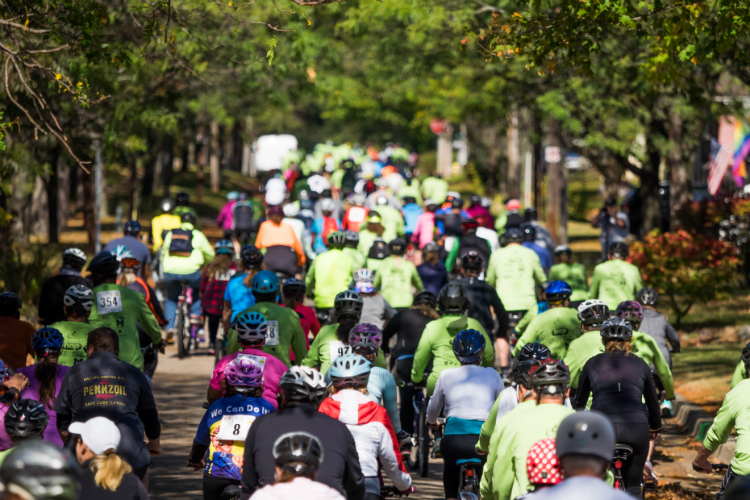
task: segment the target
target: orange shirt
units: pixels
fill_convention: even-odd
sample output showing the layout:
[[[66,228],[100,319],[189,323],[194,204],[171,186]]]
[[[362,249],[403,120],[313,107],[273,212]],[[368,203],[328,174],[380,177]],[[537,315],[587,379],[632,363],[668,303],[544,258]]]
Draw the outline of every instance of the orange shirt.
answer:
[[[255,242],[256,247],[260,249],[267,248],[276,245],[280,245],[292,247],[297,255],[297,265],[301,266],[305,264],[305,255],[301,243],[298,239],[291,225],[283,223],[276,225],[271,221],[267,220],[261,224]]]
[[[35,327],[30,323],[9,317],[0,316],[0,358],[6,364],[16,370],[26,366],[27,362],[27,354],[34,358],[35,354],[31,343],[31,339],[36,331]]]

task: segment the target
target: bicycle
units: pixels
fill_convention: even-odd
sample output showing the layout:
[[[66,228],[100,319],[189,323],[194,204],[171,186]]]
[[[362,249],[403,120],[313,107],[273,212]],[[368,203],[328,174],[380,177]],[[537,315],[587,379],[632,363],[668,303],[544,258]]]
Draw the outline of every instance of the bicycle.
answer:
[[[615,447],[614,457],[611,464],[614,480],[613,488],[617,490],[624,490],[626,489],[622,473],[623,463],[631,457],[633,453],[633,448],[624,444],[616,444]]]
[[[460,459],[456,462],[460,467],[459,494],[459,499],[468,500],[475,500],[479,498],[479,486],[477,471],[477,469],[481,470],[482,466],[482,460],[477,458],[471,458],[467,459]]]
[[[182,290],[178,299],[175,320],[176,342],[178,349],[178,358],[182,359],[188,356],[191,348],[197,348],[198,344],[198,330],[202,323],[201,318],[194,318],[190,316],[190,310],[193,303],[192,290],[189,285],[188,281],[181,282]]]
[[[220,324],[217,333],[215,345],[215,358],[214,362],[216,366],[221,359],[226,355],[226,350],[228,339],[228,334],[225,334],[223,324]]]

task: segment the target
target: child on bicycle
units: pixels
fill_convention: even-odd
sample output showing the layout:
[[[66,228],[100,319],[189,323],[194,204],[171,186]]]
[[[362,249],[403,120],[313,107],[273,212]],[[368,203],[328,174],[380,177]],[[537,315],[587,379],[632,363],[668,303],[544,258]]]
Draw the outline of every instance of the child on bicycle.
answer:
[[[200,291],[201,303],[204,317],[208,319],[209,338],[208,355],[215,355],[215,344],[218,332],[218,327],[222,320],[224,305],[223,301],[226,288],[229,281],[236,272],[236,266],[233,261],[234,247],[232,241],[224,239],[217,242],[214,246],[216,257],[203,273]]]

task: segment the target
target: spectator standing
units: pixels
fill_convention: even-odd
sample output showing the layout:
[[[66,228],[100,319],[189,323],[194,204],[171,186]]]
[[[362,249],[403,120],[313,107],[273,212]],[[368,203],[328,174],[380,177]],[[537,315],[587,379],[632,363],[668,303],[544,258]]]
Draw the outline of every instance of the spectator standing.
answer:
[[[28,356],[33,359],[34,353],[31,342],[35,329],[33,325],[20,319],[20,309],[22,305],[21,301],[15,293],[5,292],[0,295],[0,357],[12,368],[16,370],[27,365]]]
[[[597,228],[601,228],[601,233],[600,237],[602,261],[607,261],[608,253],[610,246],[615,243],[625,240],[628,236],[630,231],[630,223],[627,213],[617,210],[617,202],[614,198],[609,198],[605,201],[605,205],[591,222],[592,227]]]
[[[41,287],[38,309],[38,315],[39,323],[46,326],[59,321],[65,321],[66,317],[64,310],[63,298],[66,291],[73,285],[84,285],[93,288],[91,281],[80,276],[87,259],[83,251],[77,248],[69,248],[64,251],[62,256],[63,264],[59,275],[46,279]]]

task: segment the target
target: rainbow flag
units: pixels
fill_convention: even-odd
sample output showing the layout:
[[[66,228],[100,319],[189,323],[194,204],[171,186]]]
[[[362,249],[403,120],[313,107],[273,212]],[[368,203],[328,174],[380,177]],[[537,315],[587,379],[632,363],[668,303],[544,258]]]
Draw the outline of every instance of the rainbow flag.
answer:
[[[743,187],[747,172],[745,159],[750,152],[750,128],[745,120],[735,119],[734,126],[734,150],[732,172],[735,181],[739,187]]]

